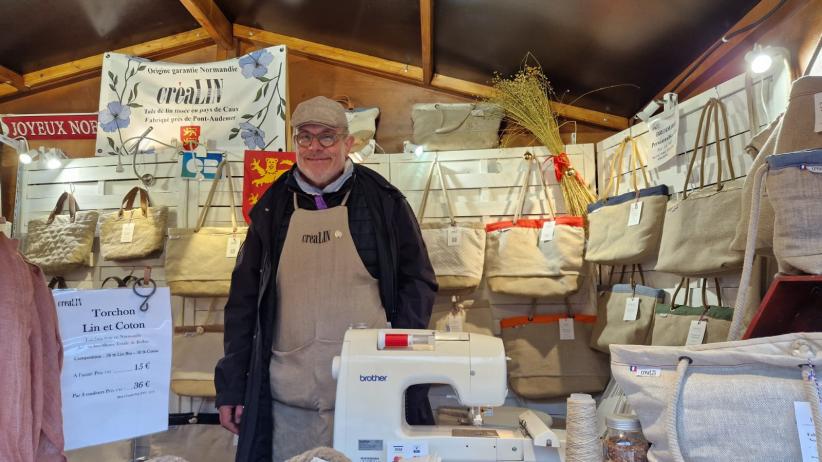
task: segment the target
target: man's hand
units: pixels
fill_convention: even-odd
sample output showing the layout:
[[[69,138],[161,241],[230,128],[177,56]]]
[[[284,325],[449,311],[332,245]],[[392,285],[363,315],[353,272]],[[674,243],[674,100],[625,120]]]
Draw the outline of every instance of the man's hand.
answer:
[[[223,427],[235,434],[239,434],[239,425],[241,422],[243,411],[243,405],[224,405],[219,407],[219,412],[220,422]]]

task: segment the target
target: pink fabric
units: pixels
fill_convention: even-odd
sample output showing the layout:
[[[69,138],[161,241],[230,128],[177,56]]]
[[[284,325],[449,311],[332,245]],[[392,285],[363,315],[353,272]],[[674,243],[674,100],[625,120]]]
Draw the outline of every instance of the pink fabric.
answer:
[[[61,406],[60,373],[62,365],[62,346],[59,334],[54,300],[39,268],[26,262],[17,250],[17,243],[0,233],[0,320],[0,409],[0,454],[4,460],[19,462],[64,462]]]

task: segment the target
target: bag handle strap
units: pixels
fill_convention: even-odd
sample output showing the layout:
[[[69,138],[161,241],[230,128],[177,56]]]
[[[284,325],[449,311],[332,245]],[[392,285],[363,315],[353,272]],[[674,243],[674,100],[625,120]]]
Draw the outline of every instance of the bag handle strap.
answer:
[[[744,312],[747,302],[753,269],[753,262],[758,232],[762,196],[765,191],[765,185],[764,178],[767,174],[769,168],[767,162],[758,168],[754,174],[751,208],[747,232],[747,238],[743,263],[743,271],[740,280],[738,292],[734,308],[732,320],[727,339],[729,341],[739,340],[742,336],[742,325],[744,318]]]
[[[140,200],[140,206],[143,217],[148,217],[148,208],[150,205],[150,199],[148,193],[148,191],[140,187],[133,187],[124,197],[120,209],[118,213],[118,217],[122,218],[125,210],[133,210],[133,205],[137,195],[139,192]]]
[[[64,277],[60,276],[55,276],[49,281],[48,286],[48,288],[51,289],[66,289],[68,288],[65,280]]]
[[[446,204],[451,226],[455,226],[456,224],[455,216],[453,210],[453,205],[445,183],[444,175],[440,161],[435,159],[430,168],[425,188],[417,214],[420,221],[423,221],[425,209],[426,208],[434,172],[435,168],[438,174],[440,186],[442,192],[445,197]]]
[[[468,119],[476,106],[472,103],[468,104],[468,108],[464,111],[464,115],[460,114],[455,123],[448,126],[445,126],[446,121],[445,110],[441,108],[439,102],[434,105],[436,111],[441,115],[440,128],[435,130],[435,134],[445,134],[450,133],[460,128]],[[454,109],[453,112],[463,112],[458,109]]]
[[[60,215],[63,211],[64,204],[68,199],[68,209],[70,217],[70,221],[73,223],[75,221],[76,213],[79,207],[73,194],[64,191],[58,199],[54,208],[49,215],[46,223],[49,224],[53,223],[55,216]]]
[[[350,97],[346,95],[338,95],[331,98],[335,101],[339,103],[344,106],[349,111],[355,108],[352,101]]]
[[[203,208],[198,219],[197,225],[194,231],[198,232],[203,226],[212,203],[214,194],[220,179],[224,178],[228,180],[229,188],[229,197],[231,212],[231,220],[233,232],[236,232],[238,228],[236,216],[236,209],[234,197],[234,192],[230,164],[226,156],[224,156],[218,167],[207,198]]]
[[[628,136],[620,142],[610,163],[609,176],[607,184],[601,193],[599,199],[606,199],[610,196],[614,196],[618,195],[619,181],[615,181],[618,176],[617,171],[617,166],[621,166],[624,153],[627,144]],[[613,194],[610,193],[613,188],[614,190]]]
[[[670,311],[673,312],[677,307],[676,301],[678,297],[678,294],[681,289],[685,288],[685,297],[684,304],[678,306],[688,306],[690,297],[690,279],[683,277],[675,290],[672,298]]]
[[[700,184],[698,189],[703,189],[705,185],[705,165],[708,147],[715,143],[717,163],[717,175],[716,190],[721,191],[724,182],[734,179],[735,173],[731,156],[729,129],[725,104],[715,98],[711,98],[703,108],[700,117],[691,158],[683,187],[683,199],[687,197],[687,190],[697,155],[700,155]],[[722,149],[723,144],[725,148],[725,159],[728,165],[730,178],[723,180]],[[708,142],[712,122],[714,126],[715,140],[712,144]],[[720,128],[720,117],[722,121],[722,128],[724,128],[724,140]],[[703,139],[700,147],[700,135]]]
[[[649,177],[644,163],[641,159],[636,138],[631,138],[632,149],[631,156],[631,169],[632,183],[637,199],[639,196],[640,187],[638,187],[637,176],[637,170],[641,170],[644,182],[645,188],[650,187]]]
[[[556,219],[555,211],[550,198],[549,192],[540,163],[536,156],[529,152],[525,152],[525,160],[528,164],[517,201],[517,206],[513,221],[515,225],[521,217],[524,208],[525,198],[530,185],[529,184],[535,165],[548,205],[549,214],[552,220]]]

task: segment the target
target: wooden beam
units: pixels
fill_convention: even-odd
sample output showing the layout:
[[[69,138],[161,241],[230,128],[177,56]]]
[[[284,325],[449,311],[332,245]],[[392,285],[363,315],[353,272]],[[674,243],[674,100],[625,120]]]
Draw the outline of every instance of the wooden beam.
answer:
[[[214,0],[180,0],[183,5],[189,12],[208,33],[218,46],[220,48],[228,50],[233,49],[234,46],[232,26],[218,6],[214,2]]]
[[[551,106],[557,114],[565,118],[617,130],[623,130],[629,127],[629,119],[611,114],[552,101]],[[430,85],[434,88],[459,94],[480,97],[490,97],[493,93],[493,88],[489,86],[442,75],[435,74]]]
[[[657,94],[655,99],[660,98],[666,93],[671,91],[678,82],[684,78],[694,64],[704,58],[703,62],[693,70],[689,76],[679,86],[677,92],[687,95],[686,89],[692,84],[700,80],[700,78],[711,73],[716,65],[725,62],[727,58],[749,46],[749,37],[755,37],[762,33],[768,22],[778,21],[792,9],[801,5],[805,2],[790,1],[764,23],[752,29],[733,37],[727,42],[722,44],[708,56],[708,50],[689,65]],[[759,20],[780,2],[780,0],[762,0],[753,7],[745,16],[727,31],[724,35],[740,29]]]
[[[234,34],[238,39],[268,46],[275,45],[285,45],[293,53],[379,75],[401,81],[434,88],[463,96],[474,96],[487,97],[494,90],[488,86],[437,74],[433,75],[430,85],[424,85],[422,68],[303,40],[241,25],[234,24]],[[579,121],[617,130],[622,130],[630,126],[627,118],[560,103],[553,103],[554,110],[561,116]]]
[[[234,34],[238,39],[268,46],[275,45],[284,45],[292,52],[321,60],[407,81],[422,82],[422,69],[418,67],[329,46],[237,24],[234,24]]]
[[[28,88],[25,84],[23,76],[3,66],[0,66],[0,84],[7,84],[12,86],[16,89],[20,91],[24,91],[28,89]]]
[[[96,55],[25,74],[23,78],[26,86],[33,88],[60,83],[82,77],[98,74],[102,68],[104,54]],[[211,43],[210,37],[204,29],[199,28],[194,30],[154,40],[140,44],[115,50],[114,52],[143,57],[152,57],[171,53],[180,50],[191,49]]]
[[[420,0],[420,14],[421,36],[421,48],[423,76],[423,84],[427,85],[431,83],[434,71],[433,34],[433,0]]]

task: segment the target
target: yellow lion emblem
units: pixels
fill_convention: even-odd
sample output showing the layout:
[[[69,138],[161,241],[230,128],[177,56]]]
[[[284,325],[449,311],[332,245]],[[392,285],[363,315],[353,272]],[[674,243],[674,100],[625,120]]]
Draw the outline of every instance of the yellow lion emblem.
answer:
[[[258,159],[253,159],[251,163],[251,169],[259,175],[259,178],[252,180],[252,185],[259,186],[267,184],[271,184],[276,180],[293,165],[293,161],[286,159],[282,160],[275,158],[266,158],[266,164],[265,168],[262,167]]]

